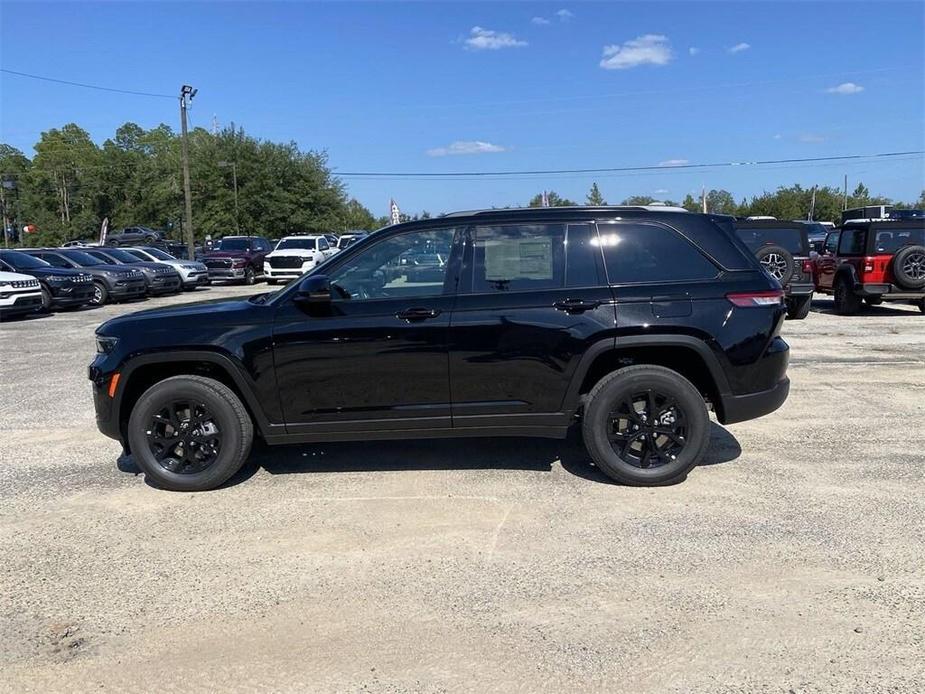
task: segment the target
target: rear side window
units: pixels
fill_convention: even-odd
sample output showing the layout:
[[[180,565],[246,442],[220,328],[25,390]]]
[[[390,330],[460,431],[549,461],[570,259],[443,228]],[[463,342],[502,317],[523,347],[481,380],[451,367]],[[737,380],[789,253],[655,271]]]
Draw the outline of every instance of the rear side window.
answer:
[[[716,278],[719,269],[688,241],[670,229],[652,224],[603,224],[598,227],[609,283],[616,284],[702,280]]]
[[[875,235],[873,252],[879,254],[894,254],[900,250],[903,246],[912,245],[922,245],[925,240],[925,229],[906,229],[876,229]]]
[[[806,232],[800,228],[768,228],[764,227],[758,228],[738,227],[736,232],[739,237],[753,253],[768,245],[778,245],[795,255],[806,255],[809,249],[804,246],[803,237]]]
[[[863,255],[865,250],[866,234],[866,230],[862,229],[846,229],[841,232],[839,244],[839,255]]]
[[[473,237],[473,263],[472,292],[477,293],[529,290],[558,289],[564,286],[565,278],[565,224],[522,224],[520,225],[488,226],[475,227]]]

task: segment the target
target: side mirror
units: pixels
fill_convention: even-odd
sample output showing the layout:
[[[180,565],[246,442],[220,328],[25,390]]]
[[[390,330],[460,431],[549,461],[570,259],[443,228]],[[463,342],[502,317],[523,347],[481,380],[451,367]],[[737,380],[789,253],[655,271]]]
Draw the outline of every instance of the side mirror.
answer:
[[[331,286],[329,279],[326,275],[312,275],[302,280],[299,285],[294,299],[298,303],[315,305],[330,304],[332,300]]]

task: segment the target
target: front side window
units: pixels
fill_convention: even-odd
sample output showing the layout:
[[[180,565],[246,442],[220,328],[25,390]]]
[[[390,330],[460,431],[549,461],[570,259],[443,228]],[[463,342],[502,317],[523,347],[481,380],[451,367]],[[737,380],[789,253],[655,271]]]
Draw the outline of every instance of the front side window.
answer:
[[[323,237],[318,238],[318,246],[319,250],[324,251],[328,250],[329,248],[327,240]]]
[[[40,253],[35,255],[54,267],[61,268],[70,269],[72,266],[67,260],[56,254],[48,253]]]
[[[134,249],[126,251],[134,256],[139,260],[144,261],[150,261],[153,259],[142,251]]]
[[[473,293],[483,293],[511,291],[557,289],[564,286],[565,276],[565,224],[517,224],[513,225],[483,226],[475,227],[472,238],[472,276],[471,289]]]
[[[718,268],[687,240],[668,228],[653,224],[620,224],[600,224],[598,228],[607,273],[610,284],[646,283],[703,280],[714,279],[718,273]]]
[[[837,250],[839,238],[839,232],[833,232],[828,234],[825,241],[824,252],[834,254]]]
[[[329,277],[336,299],[351,300],[363,300],[434,296],[443,294],[450,254],[456,230],[452,227],[427,230],[413,231],[390,237],[370,246],[330,273]]]
[[[839,253],[842,255],[863,255],[865,248],[866,234],[866,230],[862,229],[848,229],[842,231],[839,245]]]

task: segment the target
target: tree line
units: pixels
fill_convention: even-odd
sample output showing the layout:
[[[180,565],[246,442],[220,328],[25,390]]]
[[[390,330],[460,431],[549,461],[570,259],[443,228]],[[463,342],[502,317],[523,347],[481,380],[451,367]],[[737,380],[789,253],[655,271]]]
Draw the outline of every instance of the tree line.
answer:
[[[55,244],[75,238],[96,238],[103,218],[109,218],[112,229],[138,224],[166,230],[173,236],[180,238],[184,206],[180,168],[180,139],[169,126],[162,124],[149,130],[127,122],[100,146],[94,143],[87,132],[74,123],[42,133],[31,158],[7,144],[0,144],[0,179],[4,221],[17,229],[26,224],[35,225],[36,233],[28,236],[29,244]],[[301,151],[295,143],[275,143],[254,138],[239,128],[229,127],[215,133],[197,127],[189,135],[194,230],[198,239],[238,233],[280,236],[289,233],[378,228],[386,223],[357,201],[348,197],[342,183],[333,175],[324,152]]]
[[[883,196],[873,196],[863,183],[859,183],[845,200],[844,191],[830,186],[819,186],[806,188],[797,183],[788,187],[782,186],[773,192],[766,192],[737,202],[729,191],[713,189],[705,194],[707,212],[732,215],[742,217],[764,215],[787,220],[806,219],[811,210],[813,220],[840,223],[842,209],[872,205],[892,205],[897,209],[925,209],[925,189],[916,202],[908,203],[895,201]],[[651,196],[637,195],[623,199],[619,205],[649,205],[654,203],[680,207],[692,212],[703,212],[703,200],[688,194],[680,203],[669,199],[657,199]],[[608,204],[595,181],[585,198],[584,204],[598,206]],[[545,195],[550,206],[574,206],[580,204],[549,190]],[[530,207],[542,206],[543,193],[539,193],[528,202]]]

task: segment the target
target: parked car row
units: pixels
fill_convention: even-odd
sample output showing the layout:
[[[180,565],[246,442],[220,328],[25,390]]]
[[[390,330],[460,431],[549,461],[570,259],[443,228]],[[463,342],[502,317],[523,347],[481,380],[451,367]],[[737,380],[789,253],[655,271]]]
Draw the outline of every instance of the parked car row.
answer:
[[[172,294],[209,284],[208,270],[201,262],[180,260],[154,247],[114,247],[70,246],[58,248],[30,248],[15,250],[0,250],[0,272],[16,274],[16,278],[6,278],[2,281],[16,284],[0,285],[0,306],[4,318],[12,315],[142,299],[148,296]],[[31,282],[22,286],[25,277]]]

